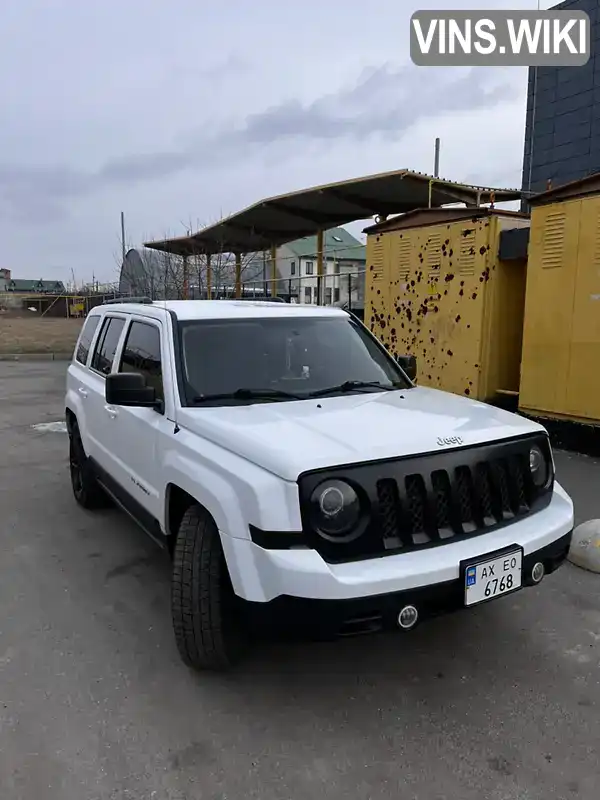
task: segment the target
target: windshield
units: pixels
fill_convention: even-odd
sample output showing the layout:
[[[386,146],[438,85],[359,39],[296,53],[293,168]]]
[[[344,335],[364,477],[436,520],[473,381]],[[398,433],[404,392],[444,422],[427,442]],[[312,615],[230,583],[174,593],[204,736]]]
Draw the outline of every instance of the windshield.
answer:
[[[182,360],[188,405],[210,401],[211,395],[218,404],[259,402],[303,399],[323,391],[331,397],[335,394],[409,388],[409,384],[397,364],[365,329],[349,317],[276,317],[278,318],[194,321],[180,323]],[[250,392],[264,393],[262,398],[248,396]],[[227,398],[236,392],[239,396]]]

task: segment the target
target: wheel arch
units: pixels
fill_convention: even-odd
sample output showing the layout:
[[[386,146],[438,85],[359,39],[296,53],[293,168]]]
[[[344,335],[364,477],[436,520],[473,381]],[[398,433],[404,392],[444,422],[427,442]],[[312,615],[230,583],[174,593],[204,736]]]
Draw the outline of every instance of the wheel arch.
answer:
[[[193,505],[197,506],[207,514],[218,529],[214,516],[208,508],[195,497],[176,483],[169,483],[166,488],[165,499],[165,528],[169,552],[173,553],[177,533],[184,515],[188,508]]]
[[[74,411],[70,408],[66,406],[65,413],[65,418],[67,427],[67,431],[69,435],[72,433],[74,425],[78,424],[77,423],[77,417]]]

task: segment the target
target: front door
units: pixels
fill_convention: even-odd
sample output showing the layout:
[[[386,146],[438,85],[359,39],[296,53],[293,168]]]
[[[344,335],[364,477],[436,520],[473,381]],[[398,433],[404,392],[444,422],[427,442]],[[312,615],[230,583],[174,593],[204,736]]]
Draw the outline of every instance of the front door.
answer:
[[[114,477],[129,497],[124,501],[133,500],[132,512],[145,523],[149,522],[147,515],[162,524],[164,504],[164,483],[161,478],[159,441],[173,431],[173,423],[168,420],[166,411],[171,399],[165,396],[163,377],[163,354],[162,339],[165,330],[159,320],[133,317],[126,332],[121,354],[115,367],[117,372],[135,372],[143,374],[148,384],[154,387],[158,398],[163,401],[163,410],[119,406],[114,408],[115,418],[111,443],[114,459]]]

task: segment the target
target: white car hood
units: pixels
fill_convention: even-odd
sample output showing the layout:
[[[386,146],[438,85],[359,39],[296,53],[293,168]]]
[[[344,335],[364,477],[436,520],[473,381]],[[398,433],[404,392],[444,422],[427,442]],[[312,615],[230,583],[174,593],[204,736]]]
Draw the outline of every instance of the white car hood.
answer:
[[[229,407],[183,408],[178,415],[179,425],[287,480],[294,482],[303,471],[372,460],[390,458],[435,451],[441,447],[437,440],[461,437],[463,447],[543,430],[542,426],[519,416],[467,398],[430,388],[416,387],[403,391],[357,394],[310,400],[253,404]]]

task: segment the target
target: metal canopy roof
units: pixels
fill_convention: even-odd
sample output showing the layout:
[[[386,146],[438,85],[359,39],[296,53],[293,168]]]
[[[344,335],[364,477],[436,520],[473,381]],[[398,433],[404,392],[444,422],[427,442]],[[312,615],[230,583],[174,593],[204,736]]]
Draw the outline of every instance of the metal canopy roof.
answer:
[[[560,185],[529,197],[527,201],[531,206],[542,205],[586,196],[600,193],[600,171],[579,179]]]
[[[453,203],[464,203],[473,207],[479,203],[500,202],[519,200],[522,193],[517,189],[507,190],[466,185],[407,170],[399,170],[311,188],[263,200],[192,235],[145,243],[145,247],[183,256],[227,252],[247,253],[264,250],[338,226],[377,215],[384,216],[403,213],[422,207],[438,207]],[[431,183],[431,203],[428,201]]]

